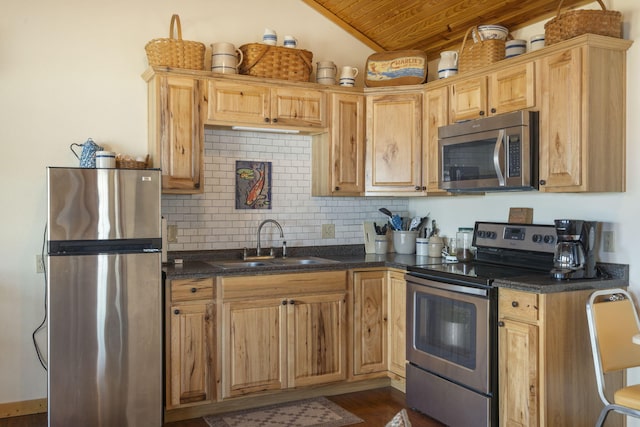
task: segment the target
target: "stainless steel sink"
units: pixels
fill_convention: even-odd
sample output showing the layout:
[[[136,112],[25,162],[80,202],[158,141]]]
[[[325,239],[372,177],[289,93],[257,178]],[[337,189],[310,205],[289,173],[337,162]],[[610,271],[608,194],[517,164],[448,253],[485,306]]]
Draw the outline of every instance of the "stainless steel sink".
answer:
[[[225,269],[245,269],[250,268],[286,266],[305,265],[313,265],[335,263],[340,262],[338,261],[323,258],[309,256],[311,257],[272,258],[274,259],[254,260],[241,260],[219,261],[209,261],[207,263],[213,266]]]
[[[335,263],[339,261],[337,261],[324,258],[316,257],[292,257],[290,258],[278,259],[277,262],[282,264],[297,265],[307,265],[320,264]]]

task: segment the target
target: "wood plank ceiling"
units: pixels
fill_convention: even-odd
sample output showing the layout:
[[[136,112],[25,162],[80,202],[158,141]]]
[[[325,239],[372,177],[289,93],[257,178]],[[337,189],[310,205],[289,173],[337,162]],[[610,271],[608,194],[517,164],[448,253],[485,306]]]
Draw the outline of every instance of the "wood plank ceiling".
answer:
[[[377,52],[413,49],[425,51],[430,59],[438,58],[440,51],[458,48],[467,30],[473,25],[492,24],[502,25],[512,31],[556,15],[559,0],[302,0],[307,4]],[[562,10],[578,7],[592,2],[595,0],[563,0]]]

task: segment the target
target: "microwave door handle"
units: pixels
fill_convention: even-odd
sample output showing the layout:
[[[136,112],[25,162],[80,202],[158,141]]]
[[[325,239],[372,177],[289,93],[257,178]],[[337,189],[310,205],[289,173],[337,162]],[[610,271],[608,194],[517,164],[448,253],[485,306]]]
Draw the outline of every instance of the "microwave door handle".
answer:
[[[498,180],[500,186],[505,186],[505,178],[502,172],[500,162],[500,154],[503,149],[505,134],[505,129],[500,129],[497,137],[493,155],[493,159],[494,167]]]

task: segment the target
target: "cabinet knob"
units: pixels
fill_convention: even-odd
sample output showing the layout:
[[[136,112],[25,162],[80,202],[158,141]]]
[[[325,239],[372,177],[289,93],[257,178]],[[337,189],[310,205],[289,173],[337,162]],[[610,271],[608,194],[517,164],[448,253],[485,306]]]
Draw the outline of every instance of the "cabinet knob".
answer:
[[[289,300],[289,304],[292,305],[296,304],[294,303],[296,302],[292,299],[293,300]]]
[[[180,310],[179,309],[175,309],[173,313],[176,315],[180,314]]]
[[[283,300],[282,303],[282,305],[287,305],[287,301],[285,300]]]
[[[486,115],[485,114],[485,111],[481,110],[480,112],[479,110],[479,115],[482,116]]]
[[[499,327],[504,327],[505,325],[504,321],[499,321],[498,324]]]
[[[264,119],[265,123],[269,123],[270,121],[271,120],[267,117]]]
[[[335,191],[339,191],[340,189],[339,185],[338,187],[337,185],[335,188]]]
[[[190,289],[191,293],[195,293],[197,292],[197,288],[193,287]]]
[[[497,112],[496,108],[491,108],[491,110],[490,110],[492,114]]]
[[[540,180],[539,183],[541,185],[546,185],[546,181],[544,180]]]
[[[418,186],[415,186],[415,191],[421,191],[422,187]]]
[[[273,120],[272,118],[272,123],[277,123],[278,121],[277,117],[276,119],[275,117]]]
[[[515,308],[519,306],[519,303],[516,301],[512,301],[511,305]]]

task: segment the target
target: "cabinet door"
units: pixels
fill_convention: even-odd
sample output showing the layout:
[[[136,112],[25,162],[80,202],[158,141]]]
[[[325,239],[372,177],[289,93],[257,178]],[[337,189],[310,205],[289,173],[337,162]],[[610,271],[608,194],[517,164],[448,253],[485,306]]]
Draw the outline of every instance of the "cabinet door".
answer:
[[[330,128],[328,133],[314,136],[312,144],[312,196],[357,196],[364,193],[364,146],[365,142],[364,129],[364,99],[363,95],[340,93],[331,93],[330,98]]]
[[[204,127],[205,86],[204,81],[190,78],[169,76],[161,76],[160,81],[160,96],[158,110],[159,133],[155,137],[156,149],[151,150],[159,159],[159,163],[154,158],[154,166],[162,168],[162,188],[164,193],[197,193],[203,191],[202,175],[203,165]]]
[[[583,118],[582,113],[585,107],[582,101],[582,48],[575,48],[545,57],[540,60],[541,87],[539,166],[540,191],[551,191],[558,187],[581,189],[583,185],[583,163],[586,154],[583,145],[582,122]]]
[[[489,115],[500,114],[535,107],[535,66],[533,61],[506,68],[491,74],[489,77]]]
[[[387,284],[385,271],[369,271],[367,272],[353,272],[353,298],[354,302],[353,317],[353,365],[354,375],[387,371]]]
[[[424,117],[425,123],[424,153],[425,165],[424,171],[426,186],[429,193],[435,193],[448,194],[445,190],[438,189],[439,177],[439,157],[438,134],[438,127],[449,124],[448,86],[426,91],[425,96],[425,113]]]
[[[266,299],[247,301],[227,302],[223,303],[223,321],[222,342],[224,343],[222,363],[223,385],[223,398],[238,396],[261,391],[282,389],[286,384],[285,356],[286,352],[286,300],[279,298]]]
[[[367,97],[366,113],[367,117],[366,176],[366,192],[386,193],[393,195],[399,192],[411,192],[422,191],[422,93],[400,93],[398,94],[372,95]]]
[[[207,113],[207,120],[214,123],[233,124],[245,124],[262,125],[270,123],[270,90],[267,86],[251,84],[253,85],[209,79],[209,99]]]
[[[390,271],[389,274],[389,299],[389,307],[388,346],[389,370],[403,378],[406,376],[405,370],[406,360],[406,282],[404,278],[404,273]]]
[[[213,303],[204,303],[200,304],[176,304],[169,307],[168,319],[169,337],[168,342],[167,385],[166,408],[173,408],[196,403],[204,403],[213,401],[213,379],[214,307]]]
[[[481,76],[457,81],[450,86],[450,122],[452,123],[463,120],[469,120],[488,116],[487,105],[487,77]]]
[[[326,106],[325,95],[323,91],[293,88],[273,87],[271,90],[271,123],[286,126],[290,126],[310,128],[322,128],[326,126]]]
[[[538,326],[520,322],[503,319],[499,329],[499,377],[500,413],[499,417],[501,426],[538,426],[539,393],[538,348]]]
[[[288,300],[288,361],[288,387],[295,387],[332,382],[346,379],[346,293],[341,293],[320,295],[295,297]]]

